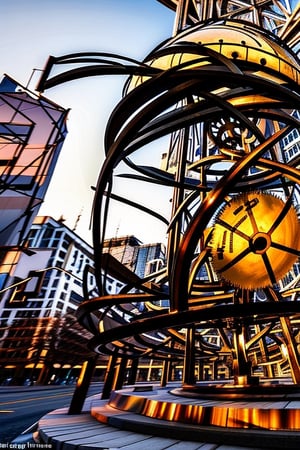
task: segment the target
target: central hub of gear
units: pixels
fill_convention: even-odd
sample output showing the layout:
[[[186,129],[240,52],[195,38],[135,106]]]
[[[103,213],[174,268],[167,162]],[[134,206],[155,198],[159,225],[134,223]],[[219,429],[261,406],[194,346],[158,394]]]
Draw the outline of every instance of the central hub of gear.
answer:
[[[266,233],[257,233],[251,238],[250,243],[250,247],[254,253],[258,254],[262,254],[266,252],[270,246],[271,245],[271,241],[270,236]]]
[[[212,253],[214,267],[220,278],[233,285],[248,289],[262,288],[274,284],[288,272],[297,259],[300,249],[300,232],[298,219],[295,210],[291,204],[285,203],[280,199],[270,194],[252,192],[234,197],[221,211],[217,217],[213,228]]]

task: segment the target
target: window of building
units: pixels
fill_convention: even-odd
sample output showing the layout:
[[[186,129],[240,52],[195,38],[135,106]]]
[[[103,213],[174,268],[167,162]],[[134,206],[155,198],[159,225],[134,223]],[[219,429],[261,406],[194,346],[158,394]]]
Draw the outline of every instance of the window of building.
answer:
[[[54,279],[54,280],[52,284],[53,289],[54,288],[58,286],[59,280],[59,278],[58,278]]]
[[[71,266],[76,266],[76,262],[78,255],[78,250],[75,250],[73,254],[73,258],[71,264]]]
[[[60,251],[59,252],[58,257],[62,259],[64,259],[66,255],[66,251],[62,250]]]
[[[47,223],[47,227],[44,231],[41,241],[40,246],[43,247],[50,247],[50,243],[53,236],[54,231],[54,227],[48,224]]]
[[[70,301],[72,301],[78,303],[82,302],[83,301],[83,297],[79,294],[74,291],[71,291],[70,297]]]
[[[68,250],[73,241],[72,241],[67,237],[66,236],[61,245],[64,249]]]
[[[28,247],[36,247],[37,245],[37,239],[39,235],[39,230],[37,229],[32,229],[29,234],[28,239]]]

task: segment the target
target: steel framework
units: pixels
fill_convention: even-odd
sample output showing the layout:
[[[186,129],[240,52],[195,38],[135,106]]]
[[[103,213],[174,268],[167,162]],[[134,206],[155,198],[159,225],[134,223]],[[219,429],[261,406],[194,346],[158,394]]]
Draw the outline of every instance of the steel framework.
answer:
[[[92,299],[85,293],[86,300],[78,309],[78,320],[95,336],[90,345],[97,352],[110,355],[111,359],[104,396],[114,387],[122,385],[125,366],[130,364],[133,371],[139,358],[152,358],[164,361],[163,384],[167,380],[170,363],[184,361],[183,386],[195,385],[195,367],[209,363],[216,367],[226,364],[235,384],[244,386],[258,382],[256,375],[267,377],[291,376],[294,384],[300,384],[299,345],[300,304],[298,300],[298,258],[300,249],[298,216],[299,194],[299,152],[289,155],[290,144],[298,145],[300,138],[300,80],[299,43],[300,8],[287,1],[249,1],[159,0],[177,13],[174,36],[155,49],[142,63],[116,55],[102,53],[74,54],[57,58],[50,57],[38,87],[40,91],[75,78],[106,74],[129,74],[122,99],[111,115],[105,137],[105,158],[96,189],[93,213],[93,229],[95,260],[100,296]],[[149,216],[165,224],[168,235],[168,261],[166,267],[141,280],[102,251],[114,202],[120,202]],[[161,197],[148,205],[128,196],[126,185],[134,180],[135,186],[161,186]],[[146,164],[140,163],[154,145],[166,136],[171,140],[163,160]],[[105,273],[115,274],[124,284],[118,295],[109,295],[105,283]],[[66,64],[74,65],[70,70],[51,75],[53,68],[58,69]],[[143,310],[137,308],[142,302]]]

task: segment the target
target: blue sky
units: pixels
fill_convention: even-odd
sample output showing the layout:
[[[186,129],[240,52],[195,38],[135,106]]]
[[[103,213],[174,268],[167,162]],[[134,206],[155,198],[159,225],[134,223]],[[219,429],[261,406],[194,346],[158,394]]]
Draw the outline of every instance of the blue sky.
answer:
[[[155,0],[10,0],[1,4],[1,24],[2,38],[0,42],[1,65],[0,75],[6,73],[23,85],[27,85],[34,69],[42,69],[49,55],[60,56],[68,53],[84,51],[105,51],[132,57],[141,60],[157,45],[172,34],[174,19],[174,13]],[[68,227],[73,228],[78,214],[82,211],[82,216],[77,228],[78,233],[90,242],[90,234],[88,229],[93,196],[90,186],[96,184],[98,173],[103,160],[103,138],[105,126],[110,113],[121,97],[122,88],[126,78],[114,77],[97,77],[79,80],[45,91],[43,95],[66,108],[71,108],[68,123],[69,132],[60,156],[58,164],[40,214],[50,215],[57,219],[64,214]],[[143,235],[138,235],[140,230],[132,230],[144,243],[158,239],[143,227]],[[39,72],[35,71],[29,86],[31,90],[35,88]],[[124,228],[124,232],[130,232],[128,228]]]

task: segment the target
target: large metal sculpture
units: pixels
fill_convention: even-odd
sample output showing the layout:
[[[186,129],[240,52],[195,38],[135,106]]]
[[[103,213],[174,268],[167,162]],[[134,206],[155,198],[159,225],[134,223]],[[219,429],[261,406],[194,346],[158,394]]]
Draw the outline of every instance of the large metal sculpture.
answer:
[[[122,371],[115,368],[135,367],[140,358],[155,358],[164,361],[163,384],[166,380],[169,365],[175,361],[184,363],[183,388],[196,392],[195,366],[199,369],[200,379],[204,379],[203,365],[210,364],[216,371],[209,376],[218,380],[218,365],[226,364],[235,386],[248,387],[258,382],[257,374],[267,377],[290,376],[295,386],[300,383],[299,346],[300,304],[298,300],[298,259],[300,251],[300,231],[298,216],[300,172],[298,168],[300,152],[291,157],[287,151],[289,141],[299,142],[300,130],[299,112],[300,98],[299,23],[300,8],[289,1],[254,2],[250,1],[161,0],[164,5],[177,11],[174,36],[159,46],[141,63],[114,55],[101,54],[69,55],[59,58],[51,57],[39,86],[40,91],[77,77],[115,73],[131,73],[124,90],[124,96],[110,117],[105,138],[106,158],[97,183],[93,214],[93,229],[96,271],[100,294],[98,298],[89,298],[78,308],[79,321],[95,335],[91,344],[95,351],[112,356],[105,392],[123,383]],[[167,267],[141,280],[102,251],[111,209],[115,202],[121,202],[165,223],[168,236],[168,258]],[[162,185],[162,194],[149,207],[126,196],[126,183],[134,179],[137,186]],[[151,146],[167,135],[171,138],[169,148],[165,153],[163,165],[141,164],[139,151],[151,152]],[[105,283],[105,273],[115,274],[125,285],[117,295],[108,295]],[[78,62],[82,67],[50,76],[53,65]],[[172,197],[170,216],[162,216],[161,210],[169,211],[170,193]],[[169,300],[169,308],[159,306],[163,300]]]

